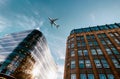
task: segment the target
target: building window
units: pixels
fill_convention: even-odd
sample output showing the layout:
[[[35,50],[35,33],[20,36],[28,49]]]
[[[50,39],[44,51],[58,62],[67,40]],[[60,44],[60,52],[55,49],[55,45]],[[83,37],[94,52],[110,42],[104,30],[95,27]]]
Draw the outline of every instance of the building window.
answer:
[[[99,74],[100,79],[106,79],[106,78],[105,74]]]
[[[81,40],[84,40],[84,36],[80,36]]]
[[[87,79],[87,78],[86,74],[80,74],[80,79]]]
[[[71,38],[70,41],[74,41],[74,38]]]
[[[71,48],[74,48],[74,43],[72,43],[71,46]]]
[[[102,30],[105,30],[110,29],[105,25],[98,27]]]
[[[103,40],[101,40],[101,43],[104,45],[106,45],[106,42]]]
[[[75,57],[75,53],[73,49],[70,53],[72,58],[74,55]]]
[[[97,59],[94,60],[94,61],[96,65],[96,68],[102,68],[100,61]]]
[[[80,42],[77,42],[77,46],[80,47]]]
[[[108,48],[106,48],[106,52],[109,54],[112,54],[112,51]]]
[[[117,36],[119,36],[119,34],[115,32],[114,34]]]
[[[70,48],[70,44],[68,44],[68,48]]]
[[[94,74],[88,74],[88,79],[94,79]]]
[[[85,67],[84,62],[84,60],[79,60],[79,66],[80,68],[84,68]]]
[[[88,41],[89,46],[92,46],[93,45],[91,41]]]
[[[71,79],[76,79],[76,74],[71,74]]]
[[[107,44],[111,44],[110,40],[108,39],[106,39]]]
[[[91,38],[94,39],[96,37],[93,35],[91,35]]]
[[[95,39],[93,42],[94,45],[98,45],[98,43]]]
[[[104,67],[105,68],[109,68],[109,66],[106,60],[104,59],[101,60],[101,61]]]
[[[75,38],[78,40],[80,40],[80,37],[78,36]]]
[[[75,60],[72,60],[71,63],[71,69],[75,68]]]
[[[101,38],[101,34],[96,35],[99,37],[97,38]]]
[[[107,37],[105,33],[103,33],[100,35],[104,38]]]
[[[119,53],[116,48],[112,47],[114,48],[111,48],[114,54],[119,54]]]
[[[109,35],[112,37],[115,35],[110,32]]]
[[[85,56],[89,55],[88,54],[88,51],[87,50],[83,50],[84,57]]]
[[[113,75],[114,74],[107,74],[108,78],[109,79],[115,79]]]
[[[96,50],[95,49],[91,49],[92,56],[93,55],[97,55]]]
[[[100,48],[98,48],[96,49],[98,54],[101,55],[103,54]]]
[[[78,55],[81,56],[82,56],[82,50],[78,50]]]
[[[86,45],[85,41],[82,41],[82,46],[86,46]]]
[[[85,60],[86,68],[91,68],[91,64],[90,60]]]
[[[88,39],[90,39],[90,36],[88,35],[85,37]]]
[[[120,64],[119,63],[116,59],[112,59],[113,62],[116,68],[120,68]]]
[[[115,38],[114,39],[117,44],[120,44],[119,40]]]

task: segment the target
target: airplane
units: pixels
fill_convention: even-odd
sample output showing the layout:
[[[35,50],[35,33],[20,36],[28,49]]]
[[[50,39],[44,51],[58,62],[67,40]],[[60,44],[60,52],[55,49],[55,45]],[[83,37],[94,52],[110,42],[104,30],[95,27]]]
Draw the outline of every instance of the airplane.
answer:
[[[53,25],[57,27],[55,28],[58,28],[60,26],[55,23],[55,21],[59,19],[57,18],[54,19],[49,17],[48,18],[50,21],[52,27]]]

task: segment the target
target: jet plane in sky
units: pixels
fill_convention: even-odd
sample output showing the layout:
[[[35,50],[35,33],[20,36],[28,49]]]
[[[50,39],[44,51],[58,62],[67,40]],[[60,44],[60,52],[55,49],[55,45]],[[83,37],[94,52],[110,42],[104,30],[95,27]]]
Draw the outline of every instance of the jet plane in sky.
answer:
[[[54,18],[56,19],[48,17],[48,18],[50,21],[52,27],[53,25],[57,28],[60,26],[54,22],[57,20],[58,20],[58,18]]]

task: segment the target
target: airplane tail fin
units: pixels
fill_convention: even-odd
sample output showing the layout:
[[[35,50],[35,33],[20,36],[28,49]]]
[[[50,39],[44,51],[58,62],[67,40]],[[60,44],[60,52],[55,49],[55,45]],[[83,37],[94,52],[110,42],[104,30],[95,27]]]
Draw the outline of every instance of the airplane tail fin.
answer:
[[[59,26],[60,25],[56,25],[57,29]]]

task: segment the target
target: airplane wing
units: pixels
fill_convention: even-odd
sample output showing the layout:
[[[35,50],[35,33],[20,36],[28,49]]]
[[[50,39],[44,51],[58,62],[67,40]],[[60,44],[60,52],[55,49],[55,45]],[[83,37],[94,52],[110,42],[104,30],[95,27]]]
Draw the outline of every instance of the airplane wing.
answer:
[[[59,19],[58,18],[54,19],[51,20],[55,21]]]

